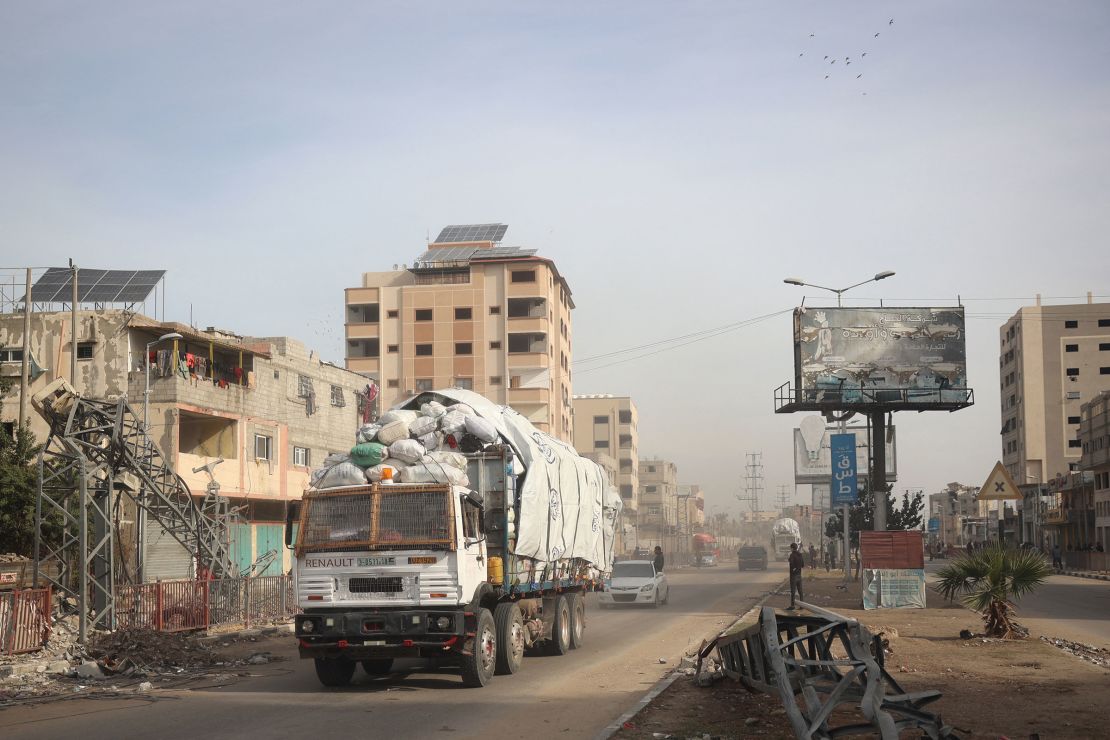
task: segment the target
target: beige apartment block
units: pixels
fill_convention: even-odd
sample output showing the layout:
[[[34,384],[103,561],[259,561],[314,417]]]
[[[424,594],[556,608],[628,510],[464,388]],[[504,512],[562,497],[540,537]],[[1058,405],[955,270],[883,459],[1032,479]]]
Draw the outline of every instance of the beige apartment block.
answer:
[[[1094,524],[1093,542],[1102,545],[1104,552],[1110,553],[1110,391],[1105,391],[1082,406],[1080,436],[1082,443],[1081,472],[1091,477],[1093,488]]]
[[[616,459],[618,468],[617,486],[621,496],[624,508],[622,516],[626,524],[634,525],[639,508],[638,431],[638,412],[635,404],[629,396],[599,395],[578,395],[573,397],[574,442],[579,453],[585,455],[594,452],[603,452]]]
[[[678,548],[678,498],[677,466],[672,462],[660,459],[644,459],[639,461],[639,481],[640,485],[639,502],[640,507],[637,526],[637,537],[639,545],[651,547],[657,545],[663,546],[666,552],[676,552]]]
[[[359,422],[360,395],[366,387],[366,378],[322,361],[299,342],[285,337],[251,338],[212,328],[203,331],[185,324],[160,321],[124,310],[79,310],[76,337],[73,343],[70,312],[41,312],[32,314],[30,338],[31,395],[62,376],[85,397],[99,399],[126,398],[134,413],[142,419],[150,349],[150,392],[147,413],[150,434],[194,495],[202,496],[213,479],[244,521],[232,531],[232,553],[241,570],[267,551],[276,548],[279,557],[266,572],[278,574],[288,568],[288,556],[281,539],[287,501],[301,498],[312,466],[319,465],[328,453],[350,450]],[[147,578],[189,577],[192,558],[170,537],[153,535],[147,543]],[[0,374],[18,377],[22,361],[23,314],[1,314],[0,319]],[[19,416],[19,383],[0,403],[0,419],[13,425]],[[49,432],[45,421],[29,410],[30,427],[40,442]],[[77,345],[77,382],[70,378],[70,356]],[[182,337],[157,341],[170,332]],[[179,364],[190,357],[193,367]]]
[[[551,260],[536,255],[536,250],[499,246],[506,226],[501,224],[448,226],[411,266],[401,266],[389,271],[363,273],[361,286],[345,290],[346,368],[375,379],[381,387],[380,408],[387,408],[418,392],[455,386],[475,391],[498,403],[511,406],[542,430],[564,441],[572,442],[571,363],[573,299],[568,285]]]

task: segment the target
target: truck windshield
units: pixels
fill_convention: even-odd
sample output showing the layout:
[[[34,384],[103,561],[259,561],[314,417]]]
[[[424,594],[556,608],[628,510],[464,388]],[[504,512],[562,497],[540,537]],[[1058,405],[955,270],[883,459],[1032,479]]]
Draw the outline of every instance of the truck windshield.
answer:
[[[338,494],[325,494],[306,497],[302,516],[301,537],[297,547],[300,552],[377,550],[398,548],[449,549],[453,548],[454,532],[450,490],[446,487],[424,487],[409,489],[400,487],[383,492],[370,490]]]
[[[652,563],[618,563],[613,566],[612,578],[653,578],[655,574]]]

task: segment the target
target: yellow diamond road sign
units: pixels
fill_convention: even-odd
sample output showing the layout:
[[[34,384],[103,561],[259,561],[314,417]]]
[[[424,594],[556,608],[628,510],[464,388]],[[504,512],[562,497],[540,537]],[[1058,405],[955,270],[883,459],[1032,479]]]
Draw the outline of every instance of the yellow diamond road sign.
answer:
[[[1014,481],[1001,462],[997,462],[978,495],[978,500],[1019,500],[1023,497]]]

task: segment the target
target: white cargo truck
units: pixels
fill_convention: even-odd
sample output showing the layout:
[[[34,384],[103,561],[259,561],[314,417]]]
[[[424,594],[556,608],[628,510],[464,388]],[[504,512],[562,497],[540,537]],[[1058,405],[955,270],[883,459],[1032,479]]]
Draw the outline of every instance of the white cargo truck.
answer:
[[[327,687],[348,684],[359,662],[368,674],[388,674],[397,658],[419,658],[459,667],[465,686],[484,687],[495,675],[516,673],[526,650],[541,650],[560,655],[582,644],[585,622],[585,593],[602,589],[612,567],[613,537],[622,504],[601,467],[577,454],[572,447],[541,432],[510,408],[498,406],[471,392],[453,389],[421,394],[397,408],[418,409],[430,400],[445,404],[464,403],[497,428],[499,441],[467,456],[467,486],[444,483],[381,483],[306,491],[301,507],[286,522],[286,544],[294,547],[294,584],[301,611],[294,622],[301,658],[313,658],[318,679]]]
[[[771,534],[771,549],[775,556],[776,560],[783,561],[788,559],[790,552],[790,544],[797,544],[800,548],[802,539],[798,522],[791,518],[781,518],[772,523]]]

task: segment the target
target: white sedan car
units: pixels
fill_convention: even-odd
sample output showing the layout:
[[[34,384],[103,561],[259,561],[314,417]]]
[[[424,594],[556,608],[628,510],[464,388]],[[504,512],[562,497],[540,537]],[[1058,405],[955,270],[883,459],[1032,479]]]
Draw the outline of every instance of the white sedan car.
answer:
[[[667,603],[669,596],[669,587],[665,573],[655,571],[653,562],[649,560],[630,560],[616,563],[613,567],[612,576],[605,590],[599,593],[599,604],[603,609],[619,604],[645,604],[655,607]]]

